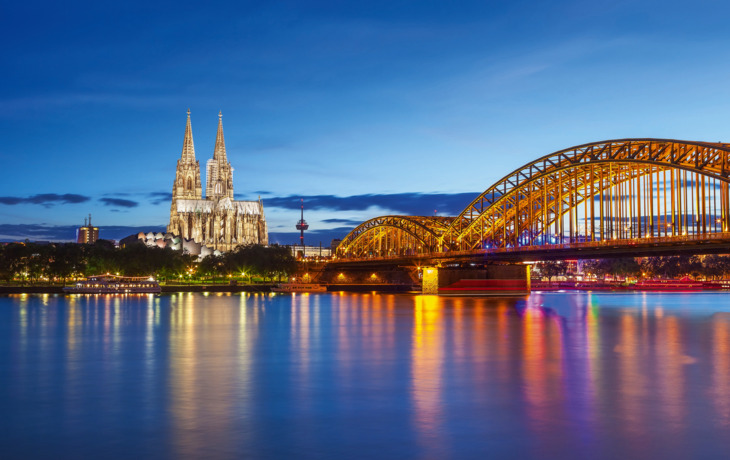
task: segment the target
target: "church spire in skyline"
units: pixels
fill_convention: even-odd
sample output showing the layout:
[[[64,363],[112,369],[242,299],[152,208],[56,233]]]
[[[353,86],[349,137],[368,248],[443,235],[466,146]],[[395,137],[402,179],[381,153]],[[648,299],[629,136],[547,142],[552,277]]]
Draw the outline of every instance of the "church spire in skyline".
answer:
[[[222,111],[219,111],[219,121],[213,158],[220,161],[227,162],[225,144],[222,123]]]
[[[233,198],[232,169],[227,159],[222,124],[222,112],[219,112],[219,121],[213,157],[206,163],[206,199],[219,199],[225,197]]]
[[[191,124],[190,110],[188,108],[182,153],[180,158],[177,162],[176,172],[172,190],[172,207],[175,208],[178,199],[200,199],[202,196],[202,191],[199,162],[196,160],[195,156]]]
[[[181,159],[184,163],[191,162],[195,162],[195,156],[194,145],[191,126],[190,109],[187,109],[187,119],[185,131],[184,142],[182,152]]]
[[[195,159],[190,116],[188,109],[182,157],[177,160],[177,168],[173,186],[169,221],[167,232],[179,237],[187,243],[186,249],[197,254],[203,254],[203,244],[209,253],[216,249],[222,251],[230,251],[242,244],[268,244],[268,229],[265,218],[263,204],[259,196],[259,201],[235,201],[234,196],[232,175],[233,169],[227,159],[222,124],[222,112],[219,112],[218,128],[213,157],[206,162],[205,198],[202,194],[200,163]]]

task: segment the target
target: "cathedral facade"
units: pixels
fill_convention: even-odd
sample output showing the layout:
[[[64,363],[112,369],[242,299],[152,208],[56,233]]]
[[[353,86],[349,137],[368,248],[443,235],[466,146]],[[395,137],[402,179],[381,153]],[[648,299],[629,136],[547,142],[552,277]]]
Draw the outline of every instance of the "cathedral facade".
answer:
[[[206,176],[205,197],[202,196],[202,186],[199,162],[195,156],[189,109],[181,158],[177,162],[177,169],[173,186],[170,219],[166,232],[222,252],[232,251],[237,245],[260,244],[268,245],[268,235],[263,206],[260,198],[256,201],[234,201],[232,175],[233,169],[227,159],[222,124],[222,114],[219,113],[219,120],[213,158],[207,161]]]

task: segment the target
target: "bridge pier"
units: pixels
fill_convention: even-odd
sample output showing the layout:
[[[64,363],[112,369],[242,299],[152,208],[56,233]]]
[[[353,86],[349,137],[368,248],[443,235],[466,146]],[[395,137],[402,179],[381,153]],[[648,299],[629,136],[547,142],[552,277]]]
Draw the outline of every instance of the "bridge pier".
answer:
[[[450,296],[500,295],[524,295],[530,293],[530,271],[528,265],[518,264],[501,264],[499,265],[489,265],[479,268],[450,268],[428,267],[424,268],[422,274],[422,294],[434,294]]]
[[[317,282],[328,285],[329,290],[406,291],[419,291],[419,286],[423,295],[523,295],[530,292],[529,266],[521,263],[504,263],[466,262],[459,265],[452,263],[449,267],[438,266],[441,262],[435,260],[420,266],[417,262],[404,260],[396,261],[383,260],[375,261],[336,262],[327,264],[319,275]]]
[[[435,267],[427,267],[423,268],[422,273],[422,294],[435,295],[439,294],[439,268],[434,266]]]

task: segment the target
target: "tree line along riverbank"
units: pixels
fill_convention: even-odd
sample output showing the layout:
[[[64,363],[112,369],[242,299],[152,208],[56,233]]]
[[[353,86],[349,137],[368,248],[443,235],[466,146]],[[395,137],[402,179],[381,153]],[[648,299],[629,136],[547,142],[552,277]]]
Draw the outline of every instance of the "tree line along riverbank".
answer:
[[[211,255],[200,261],[194,256],[167,248],[149,247],[140,242],[116,249],[110,241],[100,240],[94,244],[56,243],[42,244],[29,242],[0,245],[0,283],[7,285],[63,285],[92,275],[113,274],[128,276],[151,276],[165,284],[228,284],[232,281],[248,284],[258,284],[278,281],[295,272],[297,268],[296,260],[287,247],[275,245],[269,246],[254,245],[244,246],[219,256]]]

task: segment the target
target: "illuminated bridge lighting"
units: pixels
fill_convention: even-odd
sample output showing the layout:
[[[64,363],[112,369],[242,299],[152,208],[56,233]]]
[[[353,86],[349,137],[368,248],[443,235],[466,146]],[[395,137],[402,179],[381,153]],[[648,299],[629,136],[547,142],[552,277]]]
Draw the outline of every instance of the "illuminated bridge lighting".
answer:
[[[586,144],[552,153],[518,168],[488,188],[455,217],[425,216],[381,216],[364,222],[351,231],[338,247],[338,258],[349,260],[362,260],[379,258],[453,256],[461,254],[515,252],[543,249],[572,248],[628,247],[634,245],[717,242],[730,239],[730,197],[728,193],[730,170],[730,144],[656,139],[622,139]]]

